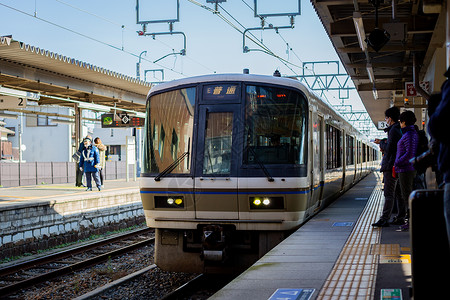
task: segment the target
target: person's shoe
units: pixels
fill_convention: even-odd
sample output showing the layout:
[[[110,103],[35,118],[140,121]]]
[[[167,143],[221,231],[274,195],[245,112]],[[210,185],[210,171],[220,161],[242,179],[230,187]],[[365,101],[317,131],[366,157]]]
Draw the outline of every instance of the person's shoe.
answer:
[[[400,226],[400,230],[404,232],[407,231],[409,231],[409,223],[405,223],[404,225]]]
[[[372,224],[373,227],[388,227],[389,225],[388,221],[381,219],[375,223]]]
[[[405,219],[403,218],[394,217],[393,222],[392,220],[391,224],[396,225],[404,225],[405,223]]]
[[[92,191],[92,188],[87,188],[86,191]]]
[[[101,191],[102,187],[100,185],[98,188],[98,191]]]

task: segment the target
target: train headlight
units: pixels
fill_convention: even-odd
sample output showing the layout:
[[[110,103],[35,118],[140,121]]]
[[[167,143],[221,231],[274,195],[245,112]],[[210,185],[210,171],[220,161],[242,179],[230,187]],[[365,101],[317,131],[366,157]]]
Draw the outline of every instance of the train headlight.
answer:
[[[155,196],[154,199],[155,204],[155,208],[184,208],[184,200],[183,196]]]
[[[258,209],[256,210],[265,209],[284,209],[284,197],[249,197],[250,210],[251,209]]]

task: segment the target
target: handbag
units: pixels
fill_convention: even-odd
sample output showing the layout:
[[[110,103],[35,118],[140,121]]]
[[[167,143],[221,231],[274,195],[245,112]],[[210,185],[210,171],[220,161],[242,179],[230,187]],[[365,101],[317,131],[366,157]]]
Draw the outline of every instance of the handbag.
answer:
[[[81,154],[81,153],[82,152],[78,151],[72,155],[72,158],[77,162],[79,162]]]
[[[397,174],[395,170],[395,166],[393,166],[392,171],[392,176],[393,178],[397,178]]]

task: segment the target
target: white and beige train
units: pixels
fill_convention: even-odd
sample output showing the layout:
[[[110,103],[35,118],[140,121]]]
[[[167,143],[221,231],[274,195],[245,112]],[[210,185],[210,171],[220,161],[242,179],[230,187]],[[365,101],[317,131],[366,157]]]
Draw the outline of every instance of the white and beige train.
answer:
[[[147,225],[156,229],[155,262],[163,270],[201,273],[208,272],[238,271],[255,261],[336,197],[347,190],[376,167],[379,162],[378,150],[359,132],[329,106],[297,80],[277,77],[243,74],[201,76],[178,80],[155,86],[150,90],[147,101],[143,162],[140,191]]]

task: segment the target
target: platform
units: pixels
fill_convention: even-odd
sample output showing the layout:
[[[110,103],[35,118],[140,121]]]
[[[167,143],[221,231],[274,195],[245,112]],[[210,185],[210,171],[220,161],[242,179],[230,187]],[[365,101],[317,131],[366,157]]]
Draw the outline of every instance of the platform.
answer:
[[[98,234],[145,222],[139,190],[139,181],[113,180],[106,180],[102,191],[98,191],[94,185],[93,191],[85,191],[85,187],[77,187],[73,184],[57,184],[26,186],[6,188],[0,188],[0,258],[20,255],[24,253],[43,249],[90,236],[92,234]]]
[[[382,288],[384,294],[391,296],[401,291],[404,299],[409,299],[409,291],[411,271],[409,241],[409,233],[397,231],[398,226],[383,228],[374,228],[370,225],[377,221],[382,209],[383,201],[381,177],[379,173],[373,173],[368,176],[273,249],[247,270],[210,298],[215,300],[232,299],[379,299]]]

